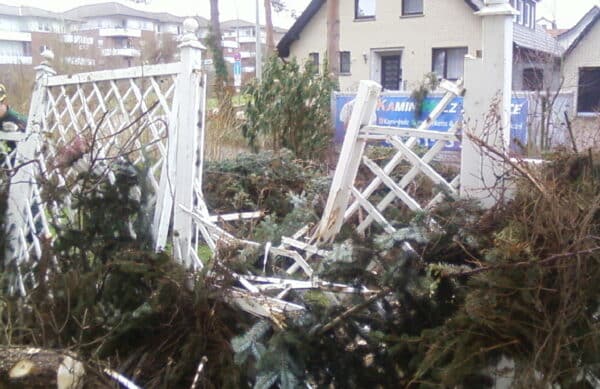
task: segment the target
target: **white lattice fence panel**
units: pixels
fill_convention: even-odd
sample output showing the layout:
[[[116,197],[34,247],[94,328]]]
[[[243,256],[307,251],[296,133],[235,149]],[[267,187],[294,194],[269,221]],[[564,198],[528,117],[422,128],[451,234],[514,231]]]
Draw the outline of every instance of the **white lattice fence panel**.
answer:
[[[430,131],[429,128],[457,95],[462,94],[462,81],[455,84],[444,81],[441,85],[447,92],[437,106],[417,128],[404,128],[377,126],[373,124],[375,108],[380,88],[376,83],[368,82],[362,84],[355,103],[325,211],[315,238],[320,241],[333,239],[343,224],[355,220],[357,231],[362,233],[374,222],[384,230],[391,233],[396,229],[391,221],[398,212],[421,212],[430,209],[447,196],[457,198],[460,175],[460,170],[441,169],[433,162],[449,143],[460,141],[457,134],[459,122],[447,132]],[[371,157],[373,148],[382,146],[382,142],[393,149],[390,157],[378,159]],[[432,147],[427,150],[419,151],[420,139],[434,140]]]
[[[42,124],[43,142],[40,155],[40,165],[45,181],[66,189],[65,193],[77,193],[79,172],[90,170],[103,179],[114,180],[112,166],[120,159],[126,159],[142,171],[148,171],[147,178],[152,192],[149,197],[156,201],[164,165],[167,159],[167,140],[174,100],[176,80],[179,68],[178,63],[148,67],[90,73],[71,76],[57,76],[48,78],[45,88],[46,106]],[[61,216],[71,218],[70,209],[61,209]],[[59,210],[53,210],[55,216]],[[67,197],[66,204],[71,202]]]

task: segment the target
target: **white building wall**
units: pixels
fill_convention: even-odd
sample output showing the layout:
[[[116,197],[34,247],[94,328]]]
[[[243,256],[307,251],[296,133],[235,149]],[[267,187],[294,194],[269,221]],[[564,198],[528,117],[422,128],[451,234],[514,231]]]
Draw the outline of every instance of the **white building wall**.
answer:
[[[0,31],[15,31],[13,32],[23,31],[20,21],[17,18],[5,16],[0,16]]]
[[[356,90],[360,79],[371,79],[380,82],[371,70],[378,65],[372,53],[378,50],[395,50],[402,51],[402,64],[403,76],[407,89],[411,89],[422,80],[423,76],[432,71],[432,48],[468,47],[468,54],[475,56],[481,48],[481,22],[464,0],[424,0],[424,16],[402,17],[402,2],[395,0],[381,0],[376,3],[376,17],[372,20],[354,20],[354,1],[340,1],[340,51],[351,51],[351,74],[340,76],[340,86],[342,90]],[[326,5],[323,5],[307,25],[300,35],[300,39],[291,44],[290,55],[305,60],[310,52],[319,52],[321,58],[326,58]]]
[[[564,81],[564,85],[563,90],[574,94],[575,98],[572,112],[573,120],[572,124],[576,141],[580,150],[589,148],[600,149],[600,133],[598,130],[600,127],[600,114],[591,114],[583,115],[577,113],[577,99],[579,79],[579,68],[586,67],[600,67],[600,22],[596,22],[592,28],[569,55],[565,58],[563,67]]]
[[[587,34],[579,43],[575,48],[564,60],[564,85],[563,89],[567,91],[573,92],[577,95],[579,79],[579,68],[586,67],[600,67],[600,22],[597,22]],[[577,106],[577,100],[574,105]]]

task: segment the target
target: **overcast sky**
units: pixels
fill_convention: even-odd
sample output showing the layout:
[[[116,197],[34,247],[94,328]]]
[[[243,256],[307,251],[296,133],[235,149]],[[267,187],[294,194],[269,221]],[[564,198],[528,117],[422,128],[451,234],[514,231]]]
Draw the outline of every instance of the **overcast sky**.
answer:
[[[566,28],[573,26],[594,4],[600,6],[600,0],[541,0],[538,6],[538,17],[545,16],[551,20],[555,14],[559,27]],[[209,0],[151,0],[150,9],[168,12],[179,15],[196,15],[209,16]],[[220,6],[221,20],[238,18],[250,20],[255,20],[255,6],[256,0],[219,0]],[[98,0],[0,0],[0,3],[15,5],[29,5],[59,11],[85,4],[102,2]],[[291,11],[273,15],[275,24],[281,27],[290,27],[294,20],[291,14],[299,15],[306,6],[310,0],[284,0]],[[128,0],[118,0],[123,3]],[[261,13],[261,20],[265,20]],[[258,0],[261,5],[263,0]]]

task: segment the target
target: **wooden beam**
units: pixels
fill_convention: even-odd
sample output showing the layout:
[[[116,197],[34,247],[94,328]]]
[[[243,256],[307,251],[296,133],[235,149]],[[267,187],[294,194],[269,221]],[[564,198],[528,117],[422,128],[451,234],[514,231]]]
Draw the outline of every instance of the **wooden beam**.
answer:
[[[359,138],[370,140],[381,140],[390,136],[397,137],[413,137],[421,139],[432,139],[449,141],[459,141],[458,137],[453,133],[449,132],[443,132],[431,130],[423,130],[407,128],[401,128],[381,126],[366,126],[361,131]]]

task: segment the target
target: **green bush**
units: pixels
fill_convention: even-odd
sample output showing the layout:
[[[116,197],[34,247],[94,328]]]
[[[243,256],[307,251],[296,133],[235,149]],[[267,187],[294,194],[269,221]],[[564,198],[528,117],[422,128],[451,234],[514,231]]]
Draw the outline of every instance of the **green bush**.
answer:
[[[261,137],[274,149],[286,148],[292,150],[298,158],[309,159],[319,157],[328,146],[332,133],[331,110],[331,96],[336,84],[326,76],[326,67],[320,74],[316,67],[308,63],[302,68],[295,59],[285,63],[277,57],[272,57],[265,66],[262,82],[255,82],[249,85],[245,92],[250,96],[245,112],[247,120],[243,127],[243,134],[253,148],[257,149]]]

